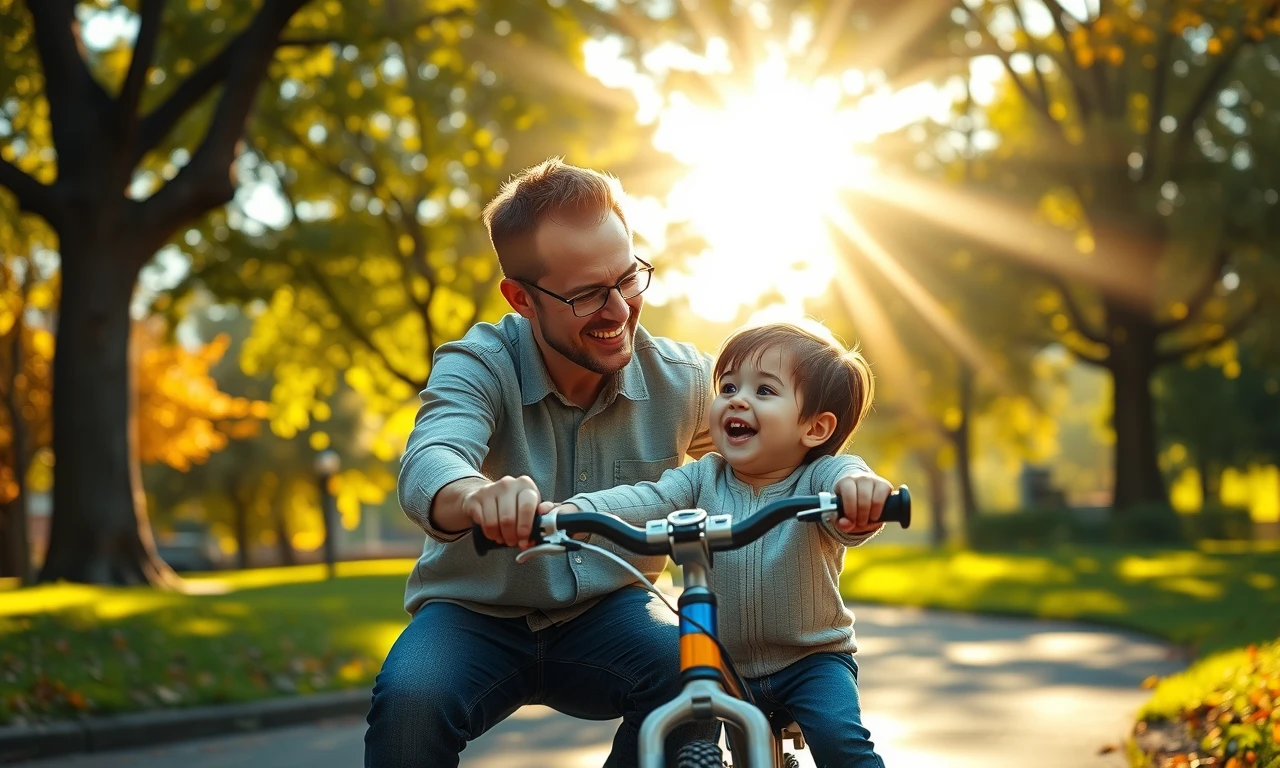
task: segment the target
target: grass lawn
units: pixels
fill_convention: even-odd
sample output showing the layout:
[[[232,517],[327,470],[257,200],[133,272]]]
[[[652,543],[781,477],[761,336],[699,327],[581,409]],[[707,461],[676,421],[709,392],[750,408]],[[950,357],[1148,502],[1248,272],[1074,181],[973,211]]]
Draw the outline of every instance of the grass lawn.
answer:
[[[1280,634],[1280,550],[1273,548],[1134,551],[1101,547],[1036,553],[984,553],[965,551],[940,551],[884,545],[850,550],[842,580],[842,594],[850,600],[1087,621],[1148,632],[1189,648],[1197,654],[1276,639]]]
[[[103,713],[171,706],[239,701],[340,688],[370,688],[385,655],[408,619],[402,605],[404,584],[413,560],[340,563],[338,580],[325,581],[323,565],[232,572],[190,579],[194,594],[165,593],[143,588],[106,588],[64,584],[0,591],[0,722],[62,718],[85,712]]]
[[[340,688],[369,688],[385,654],[408,619],[402,608],[403,587],[412,560],[341,563],[337,581],[325,581],[322,566],[267,569],[190,578],[194,594],[163,593],[147,589],[55,585],[21,589],[0,585],[0,723],[172,706],[235,701]],[[1142,630],[1206,651],[1280,636],[1280,552],[1180,551],[1137,553],[1100,549],[1038,554],[991,554],[874,546],[851,551],[843,585],[846,597],[857,600],[1085,620]]]

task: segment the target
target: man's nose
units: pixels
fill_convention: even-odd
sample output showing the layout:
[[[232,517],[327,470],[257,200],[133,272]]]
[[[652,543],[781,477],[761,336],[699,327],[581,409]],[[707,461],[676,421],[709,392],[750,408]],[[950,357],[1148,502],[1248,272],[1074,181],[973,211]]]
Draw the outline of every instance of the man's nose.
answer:
[[[630,307],[625,299],[623,299],[620,291],[615,287],[609,291],[607,300],[604,306],[601,310],[601,314],[609,318],[624,319],[630,316]]]

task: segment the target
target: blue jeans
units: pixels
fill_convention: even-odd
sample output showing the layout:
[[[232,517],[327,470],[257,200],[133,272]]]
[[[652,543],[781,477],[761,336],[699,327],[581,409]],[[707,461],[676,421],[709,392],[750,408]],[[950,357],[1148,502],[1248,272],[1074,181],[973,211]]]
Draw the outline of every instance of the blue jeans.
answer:
[[[366,768],[456,768],[465,745],[526,704],[543,704],[571,716],[592,720],[622,718],[606,768],[626,768],[638,764],[638,732],[644,716],[679,692],[679,640],[675,616],[650,593],[631,586],[611,594],[573,621],[533,632],[524,619],[495,619],[449,603],[429,603],[421,608],[395,642],[375,682],[365,741]],[[693,738],[714,738],[714,724],[684,726],[669,739],[671,749]]]
[[[850,654],[817,652],[771,675],[746,680],[755,702],[772,721],[790,717],[799,727],[818,768],[884,768],[884,762],[875,752],[868,730],[862,725],[857,682],[858,666]]]

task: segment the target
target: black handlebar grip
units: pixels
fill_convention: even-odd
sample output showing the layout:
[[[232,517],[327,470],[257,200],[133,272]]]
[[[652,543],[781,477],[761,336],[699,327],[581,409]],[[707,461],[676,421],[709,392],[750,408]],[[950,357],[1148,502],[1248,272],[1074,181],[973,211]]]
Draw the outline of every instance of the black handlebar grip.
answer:
[[[506,544],[493,541],[485,535],[482,526],[474,523],[471,530],[473,545],[477,554],[483,556],[492,550],[508,548]],[[535,512],[532,523],[531,541],[535,544],[540,543],[541,515]]]
[[[880,522],[898,522],[904,530],[909,527],[911,522],[911,497],[907,485],[900,485],[897,491],[889,496],[881,512]]]

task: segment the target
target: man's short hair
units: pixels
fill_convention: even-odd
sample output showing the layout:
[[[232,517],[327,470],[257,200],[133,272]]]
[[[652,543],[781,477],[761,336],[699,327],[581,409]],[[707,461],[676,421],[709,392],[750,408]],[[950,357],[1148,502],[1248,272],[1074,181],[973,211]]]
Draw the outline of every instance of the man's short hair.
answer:
[[[794,361],[793,382],[800,396],[800,420],[804,421],[824,412],[832,412],[837,418],[836,428],[825,442],[810,449],[803,460],[808,463],[822,456],[838,454],[869,411],[874,393],[874,380],[868,363],[857,349],[847,350],[828,332],[820,334],[791,323],[771,323],[737,331],[726,340],[715,363],[713,380],[718,383],[725,371],[735,370],[748,358],[758,365],[764,354],[773,349],[786,350]]]
[[[614,176],[565,163],[561,158],[555,157],[519,172],[503,185],[499,193],[484,209],[483,217],[504,276],[536,281],[545,274],[545,267],[537,257],[533,244],[533,234],[540,223],[548,219],[563,223],[582,221],[598,224],[611,212],[617,215],[630,236],[630,229],[620,203],[622,192],[620,183]]]

